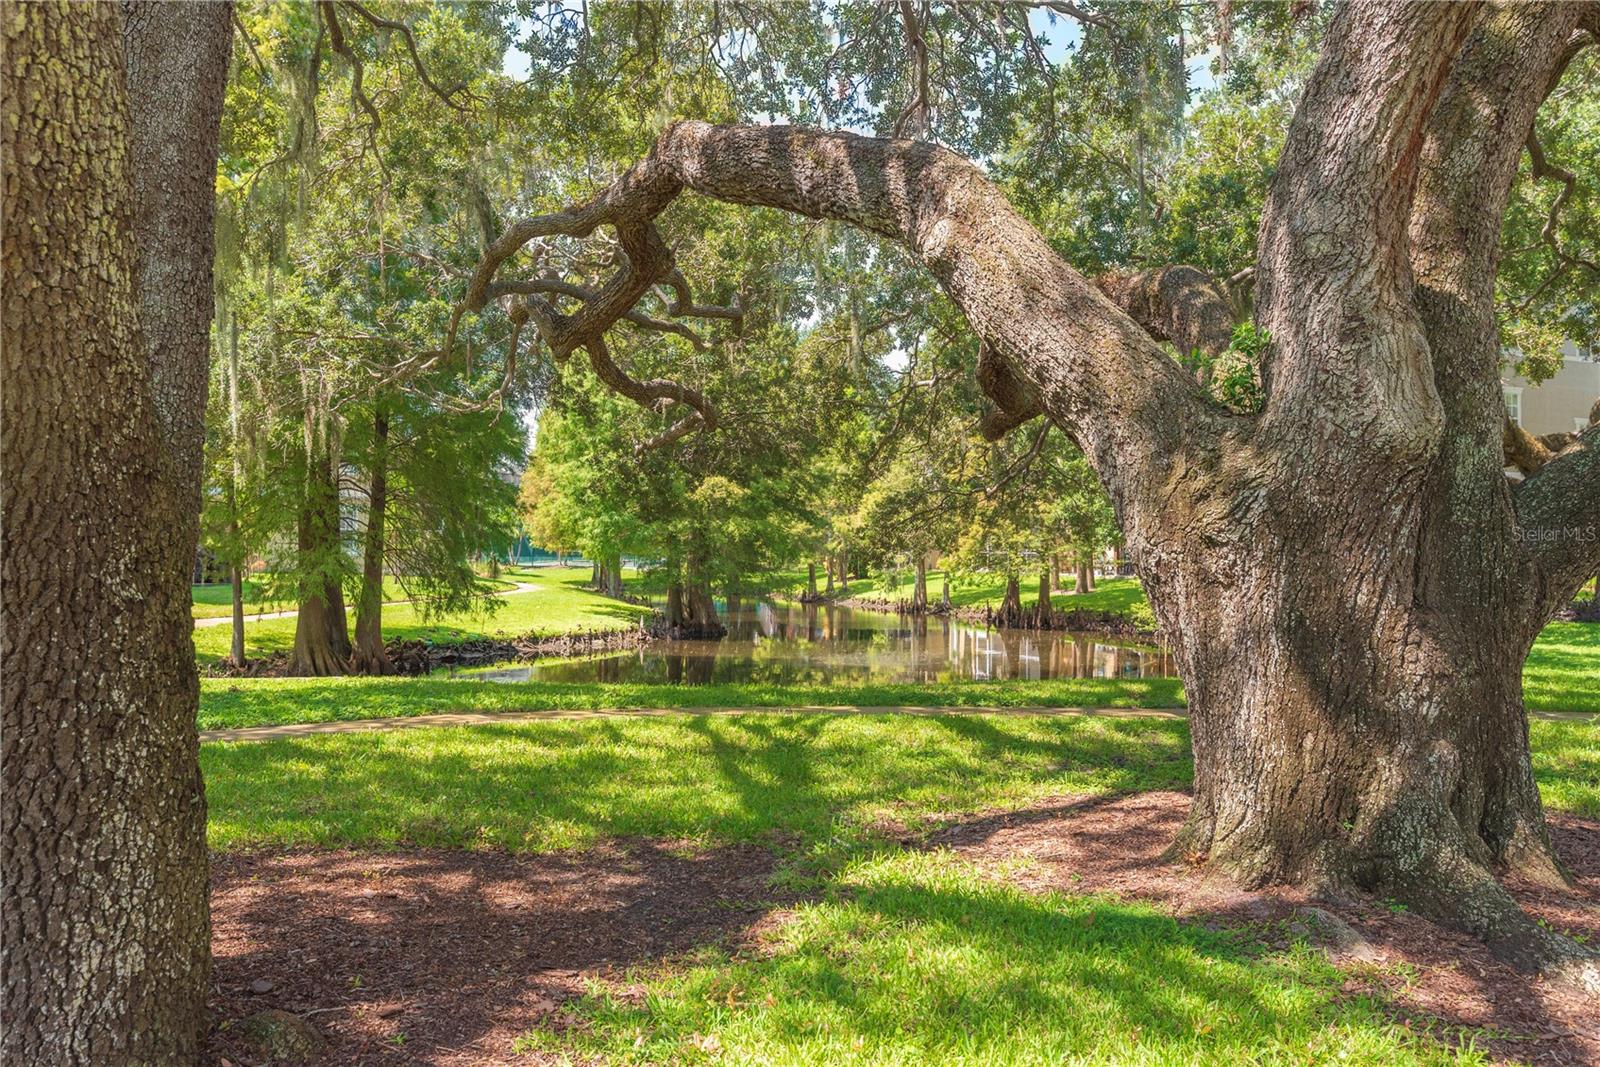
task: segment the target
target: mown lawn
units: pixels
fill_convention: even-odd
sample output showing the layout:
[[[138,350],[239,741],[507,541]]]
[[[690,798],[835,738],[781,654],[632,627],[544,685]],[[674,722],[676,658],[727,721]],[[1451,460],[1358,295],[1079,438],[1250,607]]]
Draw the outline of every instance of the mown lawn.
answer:
[[[1177,679],[1082,679],[1000,682],[977,681],[930,684],[816,685],[779,686],[747,684],[706,685],[569,683],[546,682],[502,683],[475,681],[468,678],[407,678],[203,679],[199,723],[203,730],[292,723],[349,720],[465,711],[486,712],[559,709],[840,706],[924,705],[929,706],[1182,707],[1182,686]]]
[[[1042,796],[1187,786],[1192,774],[1186,723],[1169,719],[972,715],[941,717],[753,713],[743,715],[584,719],[292,738],[258,743],[208,743],[202,748],[214,846],[225,849],[264,844],[489,846],[540,851],[579,846],[613,835],[671,836],[708,842],[764,840],[779,832],[818,843],[887,815],[914,821],[934,814],[1026,803]],[[1600,819],[1600,726],[1590,720],[1532,723],[1536,775],[1549,807]]]
[[[406,603],[384,607],[384,631],[386,638],[458,641],[499,634],[519,635],[531,632],[548,635],[586,629],[617,629],[635,625],[646,609],[608,598],[581,587],[589,579],[589,568],[542,568],[528,571],[502,570],[502,582],[528,581],[540,586],[534,591],[484,599],[484,608],[495,607],[492,613],[480,611],[425,620],[418,609]],[[292,617],[248,622],[245,628],[247,657],[292,649],[296,620]],[[225,625],[194,630],[197,659],[202,663],[218,661],[230,653],[231,627]]]
[[[1186,726],[1177,720],[963,715],[940,718],[756,714],[550,721],[202,746],[213,847],[223,850],[280,846],[489,848],[539,852],[581,848],[619,835],[666,839],[683,849],[741,842],[763,844],[779,853],[778,888],[803,891],[806,901],[775,919],[758,952],[710,948],[614,976],[571,1007],[578,1024],[559,1033],[535,1027],[524,1036],[521,1049],[585,1062],[838,1064],[1255,1063],[1431,1064],[1484,1062],[1470,1047],[1458,1055],[1419,1030],[1393,1024],[1377,999],[1345,990],[1346,976],[1301,945],[1269,952],[1252,931],[1181,924],[1148,905],[1102,896],[1023,892],[947,852],[903,849],[884,834],[890,825],[915,832],[978,810],[1025,808],[1049,796],[1189,787],[1193,776]],[[1534,722],[1538,777],[1550,808],[1600,817],[1600,728],[1591,722]]]
[[[197,619],[230,617],[232,612],[231,584],[191,585],[192,617]],[[243,581],[242,596],[246,615],[294,609],[293,597],[286,599],[271,596],[272,584],[262,576]],[[392,576],[386,576],[383,583],[385,601],[407,600],[407,593],[398,579]],[[484,590],[509,589],[514,587],[515,582],[507,579],[484,579],[482,583]]]
[[[1600,714],[1600,625],[1592,623],[1553,623],[1547,626],[1533,646],[1524,669],[1524,698],[1528,707],[1538,710],[1570,710]]]

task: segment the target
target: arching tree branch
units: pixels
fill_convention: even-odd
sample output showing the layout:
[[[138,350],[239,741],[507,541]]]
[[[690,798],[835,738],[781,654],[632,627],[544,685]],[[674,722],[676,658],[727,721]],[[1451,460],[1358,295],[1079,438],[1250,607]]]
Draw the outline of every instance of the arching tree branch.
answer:
[[[1062,260],[972,163],[933,145],[782,126],[717,126],[682,121],[664,132],[649,155],[588,204],[514,224],[485,252],[457,313],[482,309],[496,271],[521,247],[538,236],[587,236],[601,225],[615,226],[627,252],[628,266],[574,317],[551,316],[539,327],[558,355],[586,343],[623,314],[651,283],[667,279],[671,259],[650,222],[685,188],[728,202],[784,209],[807,217],[836,219],[902,243],[935,275],[997,358],[1034,389],[1052,420],[1079,440],[1117,499],[1141,497],[1167,478],[1169,466],[1186,446],[1215,443],[1222,423],[1193,380],[1135,323]]]

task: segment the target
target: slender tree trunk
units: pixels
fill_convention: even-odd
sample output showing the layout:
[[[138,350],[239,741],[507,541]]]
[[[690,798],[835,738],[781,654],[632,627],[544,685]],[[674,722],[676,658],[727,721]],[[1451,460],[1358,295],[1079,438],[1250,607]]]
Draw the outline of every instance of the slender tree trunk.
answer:
[[[826,562],[826,586],[824,595],[831,598],[834,594],[835,587],[834,580],[834,571],[835,567],[833,555],[828,555]]]
[[[341,584],[338,575],[340,553],[338,499],[328,450],[318,448],[307,462],[305,495],[298,519],[298,542],[301,585],[294,642],[288,670],[295,676],[325,676],[345,673],[352,653],[348,637]]]
[[[848,596],[850,575],[848,570],[849,554],[847,547],[841,547],[838,556],[838,563],[840,578],[840,591]]]
[[[942,578],[941,606],[946,613],[950,612],[952,607],[950,589],[950,584],[948,572],[947,570]]]
[[[806,600],[813,601],[818,598],[818,591],[816,573],[816,563],[813,561],[808,563],[808,574]]]
[[[682,583],[674,582],[669,585],[667,593],[667,618],[669,626],[675,628],[683,626],[686,620],[684,609],[684,601]]]
[[[1091,551],[1085,552],[1084,573],[1086,584],[1085,593],[1093,592],[1097,586],[1095,567],[1095,554]]]
[[[1051,625],[1053,610],[1051,598],[1051,590],[1050,573],[1047,568],[1040,575],[1038,600],[1036,606],[1036,624],[1039,629],[1048,629]]]
[[[374,417],[374,440],[367,523],[364,544],[362,584],[358,601],[354,648],[351,659],[351,669],[357,673],[375,675],[394,674],[395,668],[385,649],[382,631],[382,618],[387,490],[387,460],[388,418],[380,406]]]
[[[913,609],[916,614],[925,614],[928,608],[927,573],[927,561],[925,555],[919,553],[916,558],[915,563],[916,568],[913,601]]]
[[[1084,595],[1092,591],[1092,577],[1085,556],[1081,551],[1074,554],[1074,587],[1072,591],[1073,595]]]
[[[235,667],[243,667],[245,662],[243,584],[244,549],[240,541],[238,490],[243,477],[243,463],[241,458],[239,367],[239,335],[237,313],[229,314],[228,368],[229,426],[230,435],[231,467],[229,487],[230,537],[232,558],[230,562],[232,616],[231,657]]]
[[[196,547],[211,266],[211,186],[229,16],[224,5],[177,28],[191,50],[169,69],[171,83],[130,111],[127,95],[151,90],[142,36],[130,36],[126,79],[121,7],[41,3],[0,6],[4,59],[0,99],[0,156],[5,160],[0,417],[3,619],[0,629],[0,768],[0,932],[4,958],[0,1061],[21,1064],[166,1064],[198,1061],[208,969],[205,806],[197,759],[197,689],[188,586]],[[139,218],[191,193],[194,182],[147,180],[169,160],[141,154],[156,103],[189,98],[193,124],[174,126],[169,154],[204,185],[184,237],[138,250]]]

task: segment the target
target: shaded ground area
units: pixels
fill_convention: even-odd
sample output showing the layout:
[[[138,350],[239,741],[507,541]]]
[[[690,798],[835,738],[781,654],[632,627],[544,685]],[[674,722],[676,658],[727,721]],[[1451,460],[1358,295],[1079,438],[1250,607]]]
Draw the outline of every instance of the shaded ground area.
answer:
[[[730,846],[688,854],[658,842],[630,842],[572,854],[513,856],[501,852],[426,850],[398,853],[343,851],[264,853],[215,857],[212,878],[214,1012],[228,1020],[275,1008],[308,1018],[330,1042],[325,1064],[470,1064],[514,1060],[513,1040],[580,991],[583,981],[631,963],[668,956],[746,929],[760,916],[773,855],[757,846]],[[212,1056],[241,1065],[259,1060],[233,1026],[213,1033]]]
[[[755,955],[794,902],[772,889],[773,854],[757,844],[696,849],[637,839],[578,852],[516,856],[497,851],[296,851],[218,856],[213,875],[216,1012],[233,1019],[272,1007],[309,1018],[332,1043],[323,1063],[554,1063],[518,1041],[533,1030],[558,1035],[579,1020],[576,999],[596,979],[627,1001],[645,995],[625,971],[677,959],[712,944]],[[1027,891],[1109,894],[1151,902],[1180,921],[1212,928],[1246,926],[1273,948],[1308,932],[1297,910],[1314,903],[1290,892],[1245,893],[1158,859],[1187,811],[1188,797],[1177,791],[1051,799],[1020,810],[956,819],[930,835],[898,834],[893,824],[879,827],[912,853],[936,848]],[[1347,996],[1379,993],[1412,1025],[1446,1037],[1458,1027],[1477,1031],[1471,1040],[1501,1061],[1547,1065],[1600,1064],[1600,1021],[1592,1003],[1517,974],[1494,961],[1477,943],[1375,902],[1326,906],[1361,936],[1355,949],[1343,952]],[[1519,889],[1524,905],[1555,927],[1600,942],[1600,823],[1557,814],[1552,820],[1558,844],[1580,881],[1574,893]],[[224,1027],[213,1038],[212,1053],[237,1065],[257,1062],[235,1030]]]
[[[1026,809],[961,821],[932,836],[927,843],[948,848],[1033,891],[1107,892],[1158,902],[1182,922],[1276,924],[1264,936],[1289,941],[1299,908],[1321,905],[1351,925],[1366,943],[1347,963],[1350,993],[1382,986],[1402,1012],[1460,1027],[1491,1029],[1497,1036],[1478,1035],[1478,1046],[1507,1061],[1545,1065],[1600,1065],[1600,1011],[1579,993],[1532,981],[1493,959],[1479,942],[1377,902],[1326,904],[1289,891],[1243,892],[1181,864],[1162,863],[1160,857],[1188,814],[1188,795],[1165,791],[1108,797],[1063,798]],[[1560,893],[1528,886],[1512,887],[1525,908],[1555,928],[1600,944],[1600,823],[1557,813],[1550,819],[1557,847],[1577,880],[1573,893]]]

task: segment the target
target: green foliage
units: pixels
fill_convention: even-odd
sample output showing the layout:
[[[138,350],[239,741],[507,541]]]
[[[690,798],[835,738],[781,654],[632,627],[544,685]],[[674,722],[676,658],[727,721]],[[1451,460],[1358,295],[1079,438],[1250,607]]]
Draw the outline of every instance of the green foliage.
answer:
[[[1256,326],[1252,321],[1246,321],[1235,328],[1228,348],[1214,357],[1199,350],[1192,351],[1180,359],[1184,366],[1196,372],[1215,400],[1236,413],[1251,414],[1258,412],[1265,400],[1260,378],[1260,368],[1271,341],[1269,332]]]
[[[1531,153],[1524,152],[1502,229],[1503,254],[1495,287],[1503,343],[1512,352],[1512,368],[1537,383],[1561,368],[1563,342],[1572,342],[1581,350],[1600,348],[1600,308],[1595,301],[1596,263],[1600,263],[1600,194],[1590,162],[1600,156],[1600,61],[1592,48],[1579,52],[1537,113],[1534,132],[1550,170],[1544,178],[1535,175]],[[1569,191],[1562,175],[1573,177]]]

